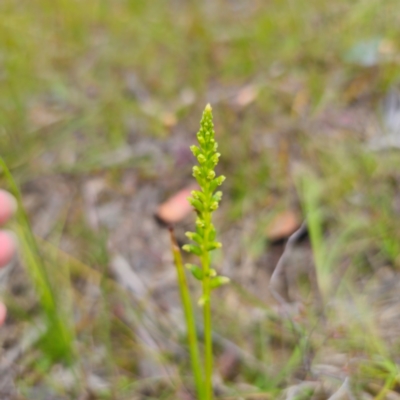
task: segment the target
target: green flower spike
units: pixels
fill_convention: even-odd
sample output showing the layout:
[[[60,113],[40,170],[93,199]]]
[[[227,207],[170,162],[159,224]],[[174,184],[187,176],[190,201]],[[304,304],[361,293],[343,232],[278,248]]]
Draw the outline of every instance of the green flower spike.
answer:
[[[197,304],[203,307],[204,323],[205,366],[204,371],[205,376],[204,383],[204,399],[212,400],[212,385],[211,381],[213,364],[211,318],[211,290],[229,282],[229,278],[217,275],[216,271],[210,267],[210,251],[222,247],[221,243],[216,240],[216,231],[212,221],[212,213],[218,209],[223,193],[215,190],[226,180],[224,176],[216,176],[214,169],[218,163],[220,155],[217,151],[218,146],[215,140],[211,105],[207,104],[200,123],[200,129],[197,134],[198,146],[194,145],[190,147],[199,164],[193,167],[193,174],[201,189],[192,191],[189,201],[197,213],[196,226],[196,232],[187,232],[186,236],[195,243],[183,246],[184,250],[193,254],[200,258],[201,267],[189,263],[187,267],[196,279],[202,281],[202,295]]]
[[[191,150],[200,165],[193,167],[193,175],[196,179],[201,189],[192,191],[191,196],[188,200],[195,209],[197,213],[198,217],[196,221],[196,232],[187,232],[186,236],[197,244],[190,244],[183,246],[184,250],[200,257],[202,262],[202,266],[203,270],[201,276],[210,278],[209,270],[210,266],[208,252],[221,247],[221,243],[216,241],[216,231],[212,221],[212,212],[217,210],[222,197],[222,191],[214,192],[225,180],[224,176],[216,177],[215,168],[218,163],[220,155],[217,151],[218,145],[215,140],[215,136],[211,106],[208,104],[205,109],[202,117],[200,129],[197,135],[199,146],[191,145]],[[210,287],[215,288],[228,281],[228,278],[220,279],[223,278],[215,275],[210,283]],[[190,268],[194,276],[199,279],[200,274],[197,268]],[[205,301],[209,301],[207,295]]]

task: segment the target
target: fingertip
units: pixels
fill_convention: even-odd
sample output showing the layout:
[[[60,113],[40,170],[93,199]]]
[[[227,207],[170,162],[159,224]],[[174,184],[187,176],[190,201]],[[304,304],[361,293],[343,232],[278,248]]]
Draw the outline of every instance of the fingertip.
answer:
[[[1,327],[4,323],[6,319],[7,315],[7,310],[4,304],[0,302],[0,325]]]
[[[10,232],[6,231],[0,231],[0,267],[3,267],[10,263],[14,257],[16,252],[17,244],[16,240],[15,235]]]
[[[15,198],[9,193],[7,191],[3,190],[0,189],[0,224],[3,224],[5,222],[14,214],[17,209],[17,202]]]

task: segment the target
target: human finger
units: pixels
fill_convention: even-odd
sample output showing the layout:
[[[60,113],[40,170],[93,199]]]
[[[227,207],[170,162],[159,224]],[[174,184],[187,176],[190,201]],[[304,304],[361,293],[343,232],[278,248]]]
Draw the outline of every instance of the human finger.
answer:
[[[13,258],[15,254],[16,250],[16,241],[12,234],[10,232],[4,231],[0,231],[0,267],[3,267],[7,265]]]
[[[7,314],[7,310],[4,304],[0,302],[0,326],[3,325],[4,322],[6,318]]]
[[[12,215],[16,210],[17,208],[17,203],[14,197],[6,191],[0,189],[0,225],[5,223]]]

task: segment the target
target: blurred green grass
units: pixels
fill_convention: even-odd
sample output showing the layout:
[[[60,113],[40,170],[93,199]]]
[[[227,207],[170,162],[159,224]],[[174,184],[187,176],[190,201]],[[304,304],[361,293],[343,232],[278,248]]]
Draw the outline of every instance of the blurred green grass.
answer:
[[[356,2],[340,1],[333,5],[325,1],[293,2],[272,1],[265,5],[261,2],[215,2],[211,5],[174,1],[155,4],[141,1],[34,1],[16,2],[8,0],[1,3],[0,48],[2,52],[1,106],[1,149],[9,165],[32,167],[32,160],[46,148],[58,148],[62,144],[76,149],[75,131],[82,132],[84,142],[79,144],[79,162],[110,146],[115,146],[127,140],[130,119],[143,120],[143,133],[150,135],[166,134],[155,110],[155,118],[143,112],[137,92],[129,93],[128,77],[131,73],[164,112],[168,108],[185,88],[193,89],[197,95],[196,111],[202,107],[211,86],[240,85],[257,78],[271,85],[281,79],[273,79],[273,70],[279,70],[285,76],[294,76],[307,87],[312,106],[310,113],[316,112],[323,102],[339,97],[344,83],[359,73],[356,66],[344,64],[345,53],[357,42],[377,37],[396,42],[399,34],[396,28],[396,2],[360,1]],[[268,87],[257,104],[256,115],[271,115],[285,111],[285,99]],[[372,92],[382,92],[399,77],[397,69],[390,63],[379,67]],[[44,132],[31,124],[46,105],[50,108],[49,119],[54,108],[61,113],[60,122]],[[232,129],[223,119],[220,123],[224,130]]]
[[[221,168],[227,177],[226,225],[235,223],[252,213],[259,213],[261,221],[276,203],[283,208],[293,203],[294,184],[290,170],[292,152],[299,155],[315,175],[312,179],[318,193],[317,199],[299,198],[304,209],[319,207],[321,221],[316,221],[314,242],[320,263],[325,259],[332,270],[341,259],[350,259],[361,271],[372,268],[364,253],[372,249],[392,267],[399,267],[400,234],[397,228],[396,199],[399,183],[396,155],[382,155],[366,151],[356,136],[342,134],[338,140],[303,123],[318,118],[326,109],[347,108],[361,103],[369,113],[376,109],[381,98],[400,78],[397,43],[400,39],[397,1],[264,1],[155,2],[135,0],[56,0],[3,0],[0,4],[0,153],[21,188],[39,177],[60,174],[76,180],[107,170],[111,181],[117,181],[124,169],[137,168],[144,178],[157,179],[157,170],[141,159],[118,159],[120,153],[112,153],[139,137],[152,138],[162,143],[181,131],[189,139],[197,127],[198,116],[207,101],[215,102],[217,133],[223,157]],[[130,346],[136,347],[127,327],[115,327],[109,318],[106,299],[102,313],[93,329],[119,361],[110,361],[110,368],[134,369],[134,364],[118,346],[109,343],[114,335]],[[82,242],[76,256],[88,264],[106,268],[108,260],[104,237],[93,233],[80,221],[65,229]],[[301,363],[304,350],[298,343],[287,357],[288,363],[272,378],[250,367],[243,375],[262,389],[276,396],[293,369]],[[366,66],[357,57],[357,46],[376,40],[390,53],[387,60]],[[232,106],[232,98],[246,85],[257,87],[257,97],[248,107]],[[363,324],[351,326],[346,348],[357,351]],[[268,343],[268,350],[256,344],[254,351],[260,359],[279,360],[279,355],[273,353],[274,344]],[[371,334],[370,352],[390,357],[378,337]],[[237,329],[225,333],[241,343],[243,324],[238,323]],[[220,331],[233,318],[217,312]],[[338,288],[346,293],[357,291],[350,284],[344,283]],[[260,324],[260,332],[275,330],[268,321]],[[321,237],[322,223],[329,225],[330,236]],[[127,374],[113,384],[114,390],[125,384]],[[278,146],[260,143],[264,138],[279,142]],[[174,398],[174,393],[165,388],[164,398]],[[29,385],[29,378],[22,378],[21,387]],[[107,155],[115,158],[109,166],[105,160]],[[254,234],[249,241],[253,243],[261,238]],[[87,344],[91,340],[88,334],[81,341]],[[168,165],[172,176],[174,167],[172,160]],[[105,299],[110,295],[107,288],[103,288]],[[391,364],[389,378],[394,376]]]

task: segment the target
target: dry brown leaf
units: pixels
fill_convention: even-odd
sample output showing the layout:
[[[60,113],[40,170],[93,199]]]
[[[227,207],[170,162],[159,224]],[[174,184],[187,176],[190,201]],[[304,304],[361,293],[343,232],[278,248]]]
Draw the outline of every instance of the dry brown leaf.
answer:
[[[174,224],[179,222],[192,212],[193,208],[187,199],[190,195],[192,190],[196,187],[192,185],[188,187],[181,190],[159,206],[156,215],[157,218],[166,224]]]
[[[164,112],[161,116],[161,120],[165,128],[170,129],[174,127],[177,123],[177,118],[175,114],[170,112]]]
[[[53,109],[42,104],[36,104],[30,108],[28,116],[31,124],[34,128],[39,129],[52,125],[60,121],[63,117],[60,112]]]
[[[301,221],[297,213],[292,210],[285,210],[274,217],[271,222],[267,225],[266,232],[266,237],[271,241],[276,241],[288,238],[292,234],[300,227]]]
[[[244,107],[250,104],[257,98],[258,94],[258,89],[256,86],[252,85],[247,85],[242,88],[237,94],[235,98],[235,102],[238,106],[243,107]]]

